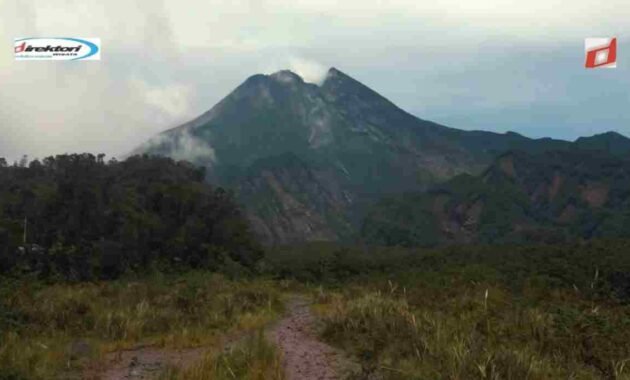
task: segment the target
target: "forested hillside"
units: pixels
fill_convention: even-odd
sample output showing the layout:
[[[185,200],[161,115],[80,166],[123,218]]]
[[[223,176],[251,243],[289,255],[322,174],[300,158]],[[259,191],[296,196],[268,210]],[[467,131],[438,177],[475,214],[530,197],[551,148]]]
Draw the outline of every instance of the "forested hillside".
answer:
[[[247,225],[230,193],[220,188],[214,188],[203,182],[204,171],[187,163],[165,158],[135,156],[121,162],[115,160],[105,161],[103,155],[74,154],[57,156],[8,166],[5,160],[0,160],[0,270],[5,271],[36,271],[42,276],[59,276],[70,279],[111,278],[129,270],[142,270],[152,266],[174,267],[179,266],[216,268],[230,260],[247,266],[252,264],[262,253],[250,235]]]
[[[384,200],[375,206],[363,225],[363,236],[368,242],[392,245],[433,245],[447,243],[460,243],[481,242],[491,244],[506,242],[561,242],[579,239],[630,237],[630,162],[627,157],[611,154],[604,150],[591,150],[574,149],[534,154],[515,151],[501,156],[480,176],[462,175],[436,186],[427,192],[418,192]]]

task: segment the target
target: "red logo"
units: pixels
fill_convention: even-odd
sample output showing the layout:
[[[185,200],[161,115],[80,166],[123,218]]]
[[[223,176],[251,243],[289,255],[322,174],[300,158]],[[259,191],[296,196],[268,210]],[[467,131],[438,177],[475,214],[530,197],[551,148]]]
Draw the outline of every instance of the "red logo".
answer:
[[[585,68],[597,68],[601,67],[612,68],[616,67],[617,47],[617,38],[587,38],[585,41],[585,47],[586,59]]]
[[[23,42],[23,43],[14,47],[14,51],[15,53],[19,53],[23,52],[26,48],[26,42]]]

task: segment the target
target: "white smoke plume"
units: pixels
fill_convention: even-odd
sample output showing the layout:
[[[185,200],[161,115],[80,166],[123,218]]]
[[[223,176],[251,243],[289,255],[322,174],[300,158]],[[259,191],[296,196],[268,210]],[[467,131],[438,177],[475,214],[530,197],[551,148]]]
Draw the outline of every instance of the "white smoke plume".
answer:
[[[324,81],[326,77],[328,71],[327,67],[317,62],[298,57],[289,57],[289,69],[297,74],[302,77],[305,82],[312,83],[317,85],[321,85]]]
[[[160,134],[152,138],[133,153],[158,153],[162,155],[170,157],[175,160],[183,160],[198,164],[202,164],[209,167],[217,162],[215,151],[209,143],[202,139],[195,137],[187,130]]]

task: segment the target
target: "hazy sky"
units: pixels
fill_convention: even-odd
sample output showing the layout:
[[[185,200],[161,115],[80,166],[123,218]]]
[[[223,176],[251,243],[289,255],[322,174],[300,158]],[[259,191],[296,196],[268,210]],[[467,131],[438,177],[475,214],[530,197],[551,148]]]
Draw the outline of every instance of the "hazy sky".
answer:
[[[397,0],[381,1],[359,0],[260,0],[256,1],[186,0],[0,0],[0,38],[6,48],[0,49],[0,155],[13,159],[25,153],[34,158],[62,152],[104,152],[109,155],[124,154],[156,133],[186,121],[207,110],[251,74],[289,68],[310,79],[332,65],[358,79],[417,116],[462,129],[513,130],[531,137],[548,136],[571,139],[612,129],[630,136],[630,0]],[[99,37],[102,41],[102,60],[69,62],[37,61],[13,61],[13,38],[38,36]],[[618,69],[584,70],[584,37],[618,37]]]

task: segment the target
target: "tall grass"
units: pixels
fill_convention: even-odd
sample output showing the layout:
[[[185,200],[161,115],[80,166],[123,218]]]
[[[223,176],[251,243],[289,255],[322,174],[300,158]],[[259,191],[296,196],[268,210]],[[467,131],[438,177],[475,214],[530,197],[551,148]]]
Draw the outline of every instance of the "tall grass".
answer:
[[[157,276],[139,280],[96,283],[44,285],[24,282],[17,284],[3,294],[2,309],[10,310],[11,318],[9,323],[0,324],[4,328],[0,333],[0,380],[5,373],[32,379],[49,379],[64,373],[80,370],[88,362],[99,359],[103,353],[141,344],[147,344],[177,348],[197,346],[213,341],[217,335],[260,327],[275,317],[282,307],[275,285],[264,280],[244,281],[230,281],[219,275],[202,272],[193,272],[178,278]]]
[[[258,380],[283,380],[284,378],[279,351],[266,339],[263,332],[260,330],[255,334],[248,336],[245,340],[230,347],[223,351],[219,350],[209,351],[202,360],[189,368],[184,369],[178,368],[170,368],[160,375],[159,380],[204,380],[208,379],[219,380],[233,380],[237,379]]]
[[[594,311],[591,300],[563,291],[549,292],[545,299],[535,301],[516,296],[496,284],[452,281],[445,287],[428,287],[419,280],[415,285],[400,287],[387,282],[374,280],[368,283],[360,283],[318,297],[324,320],[324,338],[351,352],[362,361],[364,376],[380,376],[386,379],[588,379],[630,379],[630,372],[626,365],[630,356],[630,306],[602,304]]]

